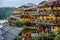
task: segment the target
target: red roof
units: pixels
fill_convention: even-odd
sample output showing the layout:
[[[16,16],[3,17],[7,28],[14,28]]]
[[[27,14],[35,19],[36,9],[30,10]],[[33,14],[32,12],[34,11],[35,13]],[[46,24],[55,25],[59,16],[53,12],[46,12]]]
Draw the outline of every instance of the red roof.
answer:
[[[57,0],[59,1],[60,1],[60,0]]]
[[[60,0],[56,0],[58,1],[53,1],[47,3],[49,4],[60,4]]]

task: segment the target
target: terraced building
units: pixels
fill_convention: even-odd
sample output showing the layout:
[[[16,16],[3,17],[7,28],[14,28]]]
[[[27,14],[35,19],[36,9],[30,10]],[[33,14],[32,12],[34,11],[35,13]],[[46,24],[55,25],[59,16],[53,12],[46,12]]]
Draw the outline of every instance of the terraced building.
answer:
[[[59,0],[55,1],[44,1],[42,2],[38,5],[33,5],[35,4],[29,5],[30,3],[28,5],[24,5],[18,8],[17,9],[13,14],[13,16],[11,16],[10,20],[9,18],[9,25],[17,25],[15,24],[16,20],[25,20],[26,21],[26,25],[30,25],[33,24],[31,25],[37,27],[37,30],[33,31],[31,29],[27,30],[23,30],[22,36],[23,35],[25,39],[25,40],[31,40],[31,35],[33,32],[38,34],[38,30],[39,32],[41,28],[40,28],[41,26],[44,31],[47,27],[49,31],[54,31],[52,30],[57,31],[58,29],[59,27],[60,29],[60,1]],[[27,23],[28,22],[30,23]],[[28,38],[29,38],[30,39],[28,39]]]

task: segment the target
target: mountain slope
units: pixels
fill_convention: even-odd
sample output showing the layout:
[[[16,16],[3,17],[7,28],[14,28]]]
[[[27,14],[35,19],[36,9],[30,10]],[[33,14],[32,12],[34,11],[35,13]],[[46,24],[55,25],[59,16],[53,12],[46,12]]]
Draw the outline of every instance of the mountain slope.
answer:
[[[0,19],[5,19],[11,15],[9,14],[13,14],[11,13],[16,9],[12,7],[11,8],[9,7],[3,7],[1,8],[0,9]]]

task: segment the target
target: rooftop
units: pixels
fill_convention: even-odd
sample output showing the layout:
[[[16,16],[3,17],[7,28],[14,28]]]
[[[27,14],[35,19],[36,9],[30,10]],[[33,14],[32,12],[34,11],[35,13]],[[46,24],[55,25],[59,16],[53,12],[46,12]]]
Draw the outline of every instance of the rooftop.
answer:
[[[4,40],[2,39],[7,40],[14,40],[16,37],[16,35],[20,34],[22,30],[22,28],[9,26],[5,26],[5,27],[0,28],[0,40]]]

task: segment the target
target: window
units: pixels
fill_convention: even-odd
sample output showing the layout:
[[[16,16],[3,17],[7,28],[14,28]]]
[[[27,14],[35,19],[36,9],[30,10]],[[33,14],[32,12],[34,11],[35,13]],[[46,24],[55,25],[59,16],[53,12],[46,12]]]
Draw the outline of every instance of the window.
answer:
[[[54,14],[57,14],[57,11],[54,11]]]
[[[44,20],[47,20],[47,16],[44,16]]]
[[[57,7],[55,6],[54,5],[53,10],[57,10]]]
[[[44,8],[40,8],[39,10],[44,10]]]
[[[38,17],[41,19],[39,20],[43,20],[43,17],[42,16]]]
[[[60,10],[60,7],[57,7],[58,10]]]
[[[54,10],[60,10],[60,7],[58,7],[54,6],[53,9]]]
[[[50,13],[50,9],[49,11],[46,11],[46,14],[49,14]]]
[[[60,20],[60,17],[57,17],[57,20]]]
[[[60,10],[59,9],[58,14],[60,14]]]
[[[51,7],[47,7],[46,9],[47,11],[51,10]]]
[[[43,14],[43,11],[39,11],[39,14]]]
[[[44,11],[43,14],[47,14],[47,11]]]

